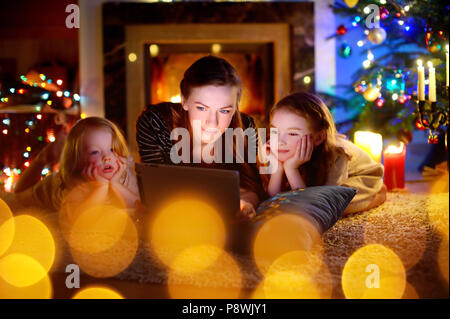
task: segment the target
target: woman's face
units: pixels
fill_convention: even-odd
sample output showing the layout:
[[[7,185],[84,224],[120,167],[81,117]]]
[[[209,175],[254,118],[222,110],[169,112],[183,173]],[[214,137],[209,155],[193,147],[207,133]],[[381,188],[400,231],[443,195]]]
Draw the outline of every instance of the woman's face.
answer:
[[[111,179],[119,168],[117,156],[113,150],[112,145],[112,134],[106,129],[88,129],[84,135],[82,146],[83,161],[84,165],[94,164],[97,169],[99,175],[108,180]]]
[[[303,117],[287,109],[279,109],[274,113],[270,124],[271,128],[278,128],[278,135],[273,137],[278,137],[278,152],[277,156],[279,161],[283,162],[294,155],[298,143],[303,135],[312,135],[312,132],[309,127],[307,120]]]
[[[195,134],[201,133],[201,144],[207,144],[213,142],[221,136],[229,126],[233,116],[237,108],[237,99],[239,91],[237,87],[227,86],[206,85],[199,87],[193,88],[190,94],[187,98],[183,97],[182,101],[183,109],[189,112],[189,120]],[[195,121],[200,124],[201,130],[195,131]]]

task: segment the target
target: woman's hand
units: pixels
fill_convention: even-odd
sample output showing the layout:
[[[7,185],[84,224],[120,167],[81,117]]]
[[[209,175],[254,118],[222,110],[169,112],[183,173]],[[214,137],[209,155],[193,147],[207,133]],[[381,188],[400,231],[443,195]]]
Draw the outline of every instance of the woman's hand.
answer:
[[[251,203],[244,200],[240,200],[240,213],[238,216],[240,220],[249,220],[255,217],[256,216],[256,212],[254,207]]]
[[[297,145],[296,150],[293,156],[286,160],[283,165],[285,170],[291,170],[296,169],[311,159],[312,154],[314,147],[312,139],[310,135],[305,135],[298,141]]]

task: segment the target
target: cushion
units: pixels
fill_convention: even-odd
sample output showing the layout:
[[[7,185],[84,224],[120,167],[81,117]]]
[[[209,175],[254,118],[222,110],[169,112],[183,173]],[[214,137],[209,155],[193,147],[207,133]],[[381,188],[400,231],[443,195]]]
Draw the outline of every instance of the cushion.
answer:
[[[356,194],[356,190],[352,188],[341,186],[313,186],[302,189],[298,189],[278,194],[263,202],[258,206],[255,221],[263,220],[269,218],[275,214],[279,214],[285,212],[302,214],[302,216],[312,219],[320,227],[319,231],[322,233],[331,228],[337,221],[353,198]]]

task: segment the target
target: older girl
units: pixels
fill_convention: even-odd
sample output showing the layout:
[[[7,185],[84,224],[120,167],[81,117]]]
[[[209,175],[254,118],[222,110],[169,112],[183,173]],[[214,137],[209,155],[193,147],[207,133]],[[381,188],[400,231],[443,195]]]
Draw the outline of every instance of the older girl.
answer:
[[[356,189],[358,192],[343,214],[363,211],[377,206],[384,202],[386,197],[386,189],[383,183],[383,166],[371,159],[369,155],[341,135],[337,135],[334,122],[327,106],[314,94],[300,92],[289,95],[278,102],[271,111],[270,122],[271,127],[278,129],[278,140],[277,151],[270,145],[270,141],[264,146],[266,154],[273,161],[278,161],[277,170],[271,174],[267,185],[267,192],[272,196],[284,190],[303,188],[309,186],[332,185],[348,186]]]

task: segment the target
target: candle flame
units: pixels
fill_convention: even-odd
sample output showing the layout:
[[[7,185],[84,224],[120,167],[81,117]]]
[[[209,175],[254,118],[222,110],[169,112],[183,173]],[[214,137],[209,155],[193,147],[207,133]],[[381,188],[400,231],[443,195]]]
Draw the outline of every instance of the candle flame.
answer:
[[[393,145],[392,144],[387,147],[385,151],[386,153],[391,154],[399,154],[403,152],[404,147],[404,143],[400,141],[399,146]]]
[[[428,61],[428,67],[431,68],[433,67],[433,65],[432,61]]]
[[[423,64],[423,63],[421,59],[419,59],[417,60],[417,64],[420,68]]]

